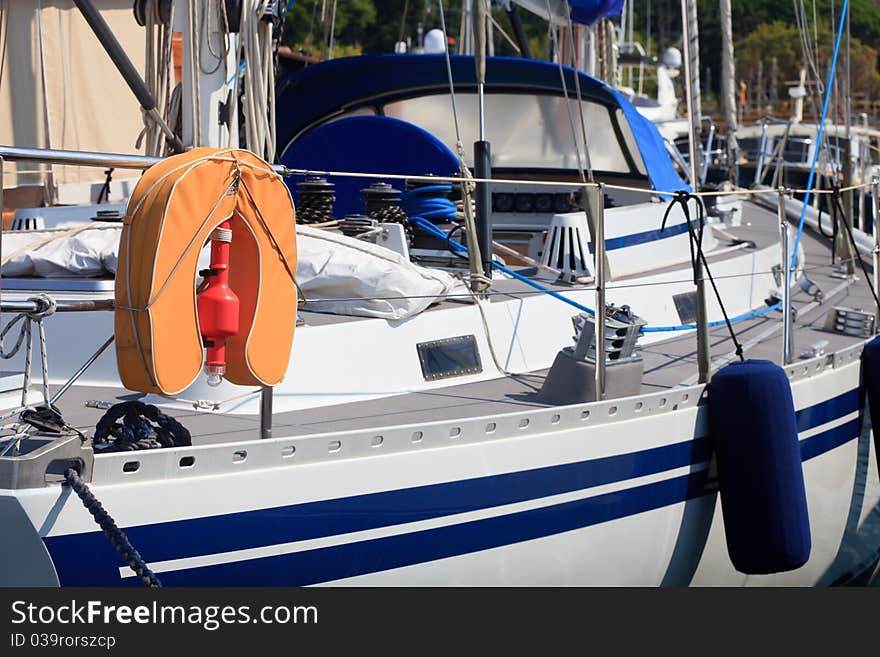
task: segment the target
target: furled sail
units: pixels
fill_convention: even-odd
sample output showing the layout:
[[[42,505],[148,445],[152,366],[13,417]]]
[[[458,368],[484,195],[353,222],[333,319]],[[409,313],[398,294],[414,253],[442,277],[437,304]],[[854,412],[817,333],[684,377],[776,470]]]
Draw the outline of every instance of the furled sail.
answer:
[[[624,0],[562,0],[510,0],[532,13],[556,25],[563,26],[567,25],[569,17],[575,22],[590,25],[602,18],[607,18],[619,15],[623,8]]]
[[[620,15],[623,9],[624,0],[568,0],[568,4],[572,6],[571,13],[571,18],[576,22],[589,25],[602,18],[608,18]]]

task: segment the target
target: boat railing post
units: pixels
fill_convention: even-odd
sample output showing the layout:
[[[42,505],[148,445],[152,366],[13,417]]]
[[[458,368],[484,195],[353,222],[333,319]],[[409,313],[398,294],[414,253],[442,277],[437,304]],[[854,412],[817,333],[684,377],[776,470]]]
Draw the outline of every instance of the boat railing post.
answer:
[[[5,162],[3,157],[0,155],[0,253],[2,253],[2,232],[4,228],[3,216],[4,204],[4,196],[3,191],[4,179],[3,170]],[[0,271],[0,297],[2,297],[2,271]]]
[[[790,247],[790,229],[786,220],[785,203],[786,190],[780,186],[777,191],[778,196],[777,213],[779,224],[781,255],[782,306],[783,318],[783,350],[782,359],[783,365],[789,365],[793,360],[793,343],[791,325],[791,301],[790,294],[792,273]]]
[[[873,211],[872,224],[873,246],[872,252],[873,284],[875,292],[880,288],[880,227],[877,226],[880,221],[880,178],[874,176],[872,179],[872,191]],[[880,305],[876,307],[875,320],[875,332],[880,332],[878,329],[878,323],[880,323]]]
[[[605,337],[606,315],[605,310],[606,256],[604,222],[604,185],[600,183],[596,185],[585,185],[585,192],[593,204],[593,215],[595,219],[595,231],[593,249],[594,254],[595,288],[595,352],[596,358],[595,379],[596,401],[604,399],[605,393],[606,370],[605,351]]]
[[[696,316],[697,356],[699,383],[705,383],[709,381],[711,360],[710,353],[707,302],[705,287],[705,273],[702,263],[698,257],[696,261],[696,277],[697,281],[696,292]]]
[[[767,123],[765,120],[762,124],[761,139],[760,137],[758,159],[756,166],[754,179],[753,183],[757,185],[760,181],[762,177],[762,173],[765,156],[765,152],[767,139]]]
[[[261,389],[260,412],[260,435],[261,439],[267,439],[272,437],[273,392],[273,386],[265,386]]]

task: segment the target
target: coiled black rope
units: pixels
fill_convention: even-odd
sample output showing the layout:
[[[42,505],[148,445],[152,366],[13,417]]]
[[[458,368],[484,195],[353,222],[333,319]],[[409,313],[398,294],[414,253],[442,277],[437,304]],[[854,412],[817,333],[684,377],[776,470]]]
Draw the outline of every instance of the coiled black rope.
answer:
[[[71,467],[66,470],[64,475],[67,482],[77,495],[111,542],[116,550],[138,577],[145,586],[152,588],[162,588],[161,582],[150,569],[139,553],[131,544],[124,532],[118,527],[113,519],[89,489],[77,470]]]
[[[732,341],[735,346],[735,354],[744,362],[743,349],[738,340],[711,272],[702,247],[705,224],[705,207],[701,198],[686,191],[678,191],[674,195],[665,212],[661,225],[660,232],[662,233],[665,228],[668,217],[674,206],[679,205],[682,209],[688,229],[690,254],[695,287],[699,282],[699,264],[701,263],[706,276],[710,282]],[[688,204],[690,199],[695,199],[697,204],[697,229],[694,228]]]
[[[191,446],[191,437],[189,431],[177,420],[160,412],[156,406],[136,401],[127,401],[112,406],[97,423],[93,441],[93,447],[97,453],[106,452],[130,451],[168,447]]]
[[[303,224],[325,223],[335,220],[333,206],[336,200],[334,183],[330,182],[322,177],[312,176],[296,185],[298,193],[298,202],[296,210],[296,223]]]
[[[403,228],[408,245],[412,243],[414,231],[412,226],[406,214],[400,206],[395,205],[375,210],[369,213],[369,217],[376,220],[380,223],[399,223]]]

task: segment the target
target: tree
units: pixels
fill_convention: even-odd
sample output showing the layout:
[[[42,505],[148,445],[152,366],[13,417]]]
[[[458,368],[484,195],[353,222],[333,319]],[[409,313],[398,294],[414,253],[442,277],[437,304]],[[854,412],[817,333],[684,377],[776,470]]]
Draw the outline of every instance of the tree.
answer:
[[[321,9],[324,2],[326,20],[330,22],[333,5],[332,0],[298,0],[290,9],[285,17],[285,23],[282,42],[295,49],[302,48],[318,54],[321,49],[322,26],[321,21]],[[356,45],[355,51],[359,50],[365,36],[376,22],[377,14],[375,0],[337,0],[334,23],[334,42],[349,52]]]

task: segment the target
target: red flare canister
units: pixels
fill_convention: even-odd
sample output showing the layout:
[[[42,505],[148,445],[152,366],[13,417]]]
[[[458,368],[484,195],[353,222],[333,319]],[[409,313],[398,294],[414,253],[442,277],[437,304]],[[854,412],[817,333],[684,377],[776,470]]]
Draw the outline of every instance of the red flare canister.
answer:
[[[206,350],[204,370],[208,377],[208,384],[215,386],[220,384],[226,368],[225,347],[225,340],[239,331],[239,298],[229,286],[229,270],[230,244],[232,236],[230,220],[221,223],[210,235],[211,245],[210,268],[201,272],[207,284],[197,296],[197,307],[200,330]]]

